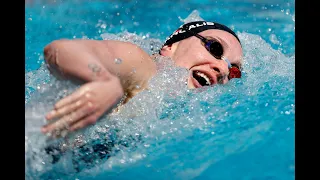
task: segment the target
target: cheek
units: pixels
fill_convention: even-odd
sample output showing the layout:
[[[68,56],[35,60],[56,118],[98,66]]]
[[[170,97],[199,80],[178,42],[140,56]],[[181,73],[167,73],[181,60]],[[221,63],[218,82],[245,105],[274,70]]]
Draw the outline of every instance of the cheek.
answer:
[[[182,67],[187,67],[188,63],[189,65],[190,58],[190,54],[187,48],[178,48],[175,53],[173,57],[173,59],[176,65]]]
[[[181,67],[190,68],[196,64],[203,62],[201,61],[207,58],[206,57],[205,53],[200,50],[196,48],[187,48],[183,50],[177,50],[177,51],[174,57],[175,64]]]

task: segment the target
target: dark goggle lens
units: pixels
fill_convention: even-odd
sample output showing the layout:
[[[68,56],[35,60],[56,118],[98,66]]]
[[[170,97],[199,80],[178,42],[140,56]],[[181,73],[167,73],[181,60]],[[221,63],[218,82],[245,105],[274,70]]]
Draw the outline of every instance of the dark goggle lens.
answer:
[[[238,70],[238,68],[234,66],[230,68],[229,71],[229,77],[228,75],[229,80],[233,78],[241,78],[241,72],[239,68]]]
[[[215,41],[211,41],[210,43],[209,50],[210,52],[215,58],[220,59],[221,59],[221,58],[223,54],[223,48],[221,44],[219,42]]]

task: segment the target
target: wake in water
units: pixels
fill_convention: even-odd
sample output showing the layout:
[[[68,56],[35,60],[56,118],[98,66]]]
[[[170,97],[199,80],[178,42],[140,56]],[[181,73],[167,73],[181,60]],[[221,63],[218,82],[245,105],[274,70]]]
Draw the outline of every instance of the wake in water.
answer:
[[[287,178],[294,176],[294,116],[295,112],[294,99],[294,63],[295,57],[287,57],[279,51],[275,50],[258,36],[245,33],[239,33],[239,37],[242,43],[244,51],[244,76],[240,79],[234,79],[227,84],[192,90],[188,90],[186,84],[187,70],[173,66],[171,62],[163,57],[156,59],[158,66],[158,74],[151,79],[149,88],[141,92],[121,108],[119,112],[103,116],[97,124],[58,140],[50,140],[39,132],[45,121],[44,117],[56,101],[69,94],[79,86],[67,81],[59,81],[50,76],[43,65],[39,70],[26,74],[26,127],[25,140],[26,179],[100,179],[126,179],[128,174],[134,179],[146,179],[151,176],[155,179],[199,179],[207,177],[229,179],[240,179],[244,177],[258,178],[280,176]],[[159,40],[126,32],[114,35],[106,33],[101,36],[105,39],[113,39],[134,42],[151,54],[162,46]],[[183,21],[202,20],[195,12]],[[274,166],[275,158],[278,165]]]

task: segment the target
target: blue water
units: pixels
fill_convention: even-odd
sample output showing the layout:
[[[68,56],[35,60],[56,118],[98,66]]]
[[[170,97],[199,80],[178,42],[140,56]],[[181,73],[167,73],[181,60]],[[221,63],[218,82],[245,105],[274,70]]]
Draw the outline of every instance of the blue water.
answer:
[[[27,4],[25,13],[26,51],[25,67],[26,73],[26,154],[26,179],[172,179],[182,180],[191,179],[197,180],[212,179],[216,180],[241,179],[279,179],[283,180],[295,178],[295,144],[294,140],[295,126],[295,79],[294,74],[295,54],[295,12],[293,0],[226,0],[210,1],[180,0],[175,2],[167,0],[150,2],[146,0],[132,1],[128,0],[118,1],[57,1],[43,2],[34,0],[32,4]],[[232,27],[238,34],[244,48],[244,78],[233,80],[225,86],[217,86],[191,91],[186,89],[183,79],[186,72],[169,64],[150,81],[150,90],[144,91],[134,98],[122,109],[121,113],[103,117],[98,124],[61,141],[69,151],[60,158],[59,163],[51,164],[51,158],[43,150],[49,143],[39,130],[44,123],[44,115],[58,99],[73,91],[78,86],[65,82],[58,81],[51,77],[43,65],[42,49],[50,41],[61,38],[118,39],[136,43],[150,53],[156,50],[166,38],[184,21],[202,19],[220,22]],[[68,145],[78,137],[89,149],[93,148],[96,141],[114,141],[115,146],[110,149],[111,158],[92,158],[96,162],[91,166],[82,165],[80,173],[75,171],[73,160],[83,156],[92,157],[98,153],[89,152],[72,155],[78,148]]]

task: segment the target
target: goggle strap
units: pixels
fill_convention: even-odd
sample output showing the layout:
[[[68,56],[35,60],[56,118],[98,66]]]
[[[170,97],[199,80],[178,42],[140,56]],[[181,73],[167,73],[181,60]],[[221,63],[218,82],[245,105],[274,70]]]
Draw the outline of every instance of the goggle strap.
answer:
[[[223,56],[222,55],[221,59],[227,62],[229,70],[231,67],[232,67],[230,62],[227,57]]]

